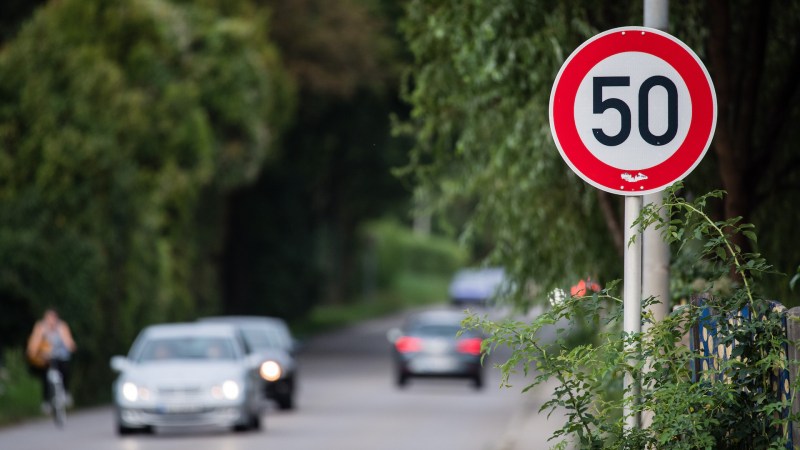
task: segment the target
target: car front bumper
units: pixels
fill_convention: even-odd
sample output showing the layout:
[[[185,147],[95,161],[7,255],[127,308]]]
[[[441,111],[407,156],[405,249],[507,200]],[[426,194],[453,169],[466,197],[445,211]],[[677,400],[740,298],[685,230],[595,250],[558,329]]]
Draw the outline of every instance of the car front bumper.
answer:
[[[128,428],[137,428],[158,427],[156,428],[199,426],[218,427],[232,427],[246,422],[248,417],[244,407],[240,406],[196,406],[186,407],[117,407],[117,412],[119,424]]]

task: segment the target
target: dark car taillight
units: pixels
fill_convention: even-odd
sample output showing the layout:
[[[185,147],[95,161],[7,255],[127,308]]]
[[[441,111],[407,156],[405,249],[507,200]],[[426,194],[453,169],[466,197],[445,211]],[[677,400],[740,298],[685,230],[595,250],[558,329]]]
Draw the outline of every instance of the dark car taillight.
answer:
[[[402,336],[395,341],[395,346],[398,352],[403,353],[419,352],[422,348],[422,340],[419,338],[408,336]]]
[[[482,338],[462,338],[457,343],[457,352],[464,353],[474,355],[480,355],[481,351]]]

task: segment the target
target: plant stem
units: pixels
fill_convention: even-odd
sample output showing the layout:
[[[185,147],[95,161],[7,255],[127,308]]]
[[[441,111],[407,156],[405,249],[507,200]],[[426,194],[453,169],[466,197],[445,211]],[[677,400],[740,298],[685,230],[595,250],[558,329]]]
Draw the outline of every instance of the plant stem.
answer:
[[[741,275],[748,298],[751,304],[753,303],[753,298],[748,278],[744,269],[743,270],[736,253],[733,248],[730,242],[726,237],[722,229],[718,227],[716,223],[711,220],[703,211],[696,208],[688,203],[683,202],[679,203],[674,203],[669,205],[678,207],[682,206],[698,214],[705,221],[714,228],[714,229],[723,239],[725,247],[731,255],[737,272]]]
[[[569,398],[568,402],[572,407],[579,419],[581,426],[585,431],[591,445],[593,449],[595,444],[591,430],[580,409],[578,401],[573,394],[572,389],[566,389]],[[521,341],[529,340],[531,346],[542,355],[547,355],[546,351],[535,341],[527,339],[527,337],[518,332],[514,332]],[[564,370],[557,368],[555,371],[556,378],[562,385],[567,386],[566,378],[564,375]],[[549,357],[545,356],[545,359],[550,359]]]

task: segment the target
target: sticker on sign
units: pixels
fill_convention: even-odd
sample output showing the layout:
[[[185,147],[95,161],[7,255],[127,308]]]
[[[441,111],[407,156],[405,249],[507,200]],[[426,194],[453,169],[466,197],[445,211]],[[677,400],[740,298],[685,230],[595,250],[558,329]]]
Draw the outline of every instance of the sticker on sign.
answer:
[[[710,145],[716,121],[716,98],[712,82],[705,67],[695,53],[675,37],[655,29],[640,27],[626,27],[606,31],[586,41],[567,58],[556,78],[550,97],[550,119],[551,131],[559,151],[566,162],[585,181],[602,190],[623,195],[640,195],[660,191],[689,174],[699,163]]]

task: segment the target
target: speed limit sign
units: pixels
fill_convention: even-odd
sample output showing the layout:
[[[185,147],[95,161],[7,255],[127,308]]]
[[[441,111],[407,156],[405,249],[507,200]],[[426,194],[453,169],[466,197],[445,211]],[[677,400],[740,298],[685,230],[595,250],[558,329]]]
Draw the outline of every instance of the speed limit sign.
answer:
[[[716,123],[717,109],[715,91],[707,70],[695,53],[677,38],[658,30],[644,27],[625,27],[610,30],[593,37],[581,45],[566,59],[555,80],[550,97],[550,127],[557,147],[567,164],[583,179],[599,189],[622,195],[642,195],[660,191],[689,174],[699,163],[710,145]]]

